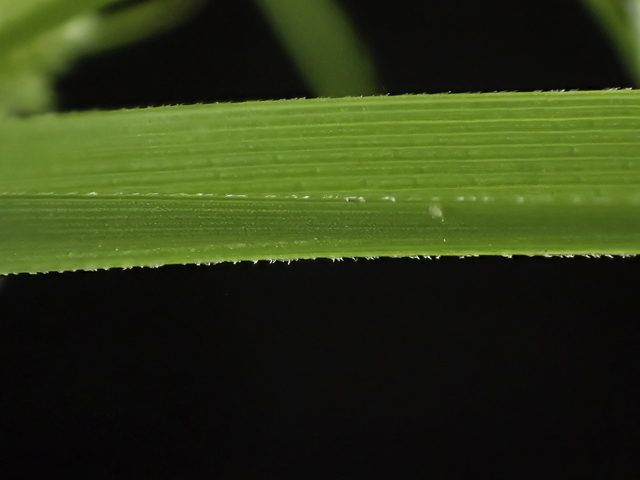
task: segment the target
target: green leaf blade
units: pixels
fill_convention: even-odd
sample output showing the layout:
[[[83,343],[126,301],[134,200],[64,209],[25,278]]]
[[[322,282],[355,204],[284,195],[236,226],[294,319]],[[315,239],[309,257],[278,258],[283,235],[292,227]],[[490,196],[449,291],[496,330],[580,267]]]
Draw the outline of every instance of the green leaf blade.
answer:
[[[409,96],[257,102],[57,115],[4,121],[0,133],[0,273],[246,260],[397,255],[560,254],[631,254],[640,252],[640,95],[635,91],[606,91]]]

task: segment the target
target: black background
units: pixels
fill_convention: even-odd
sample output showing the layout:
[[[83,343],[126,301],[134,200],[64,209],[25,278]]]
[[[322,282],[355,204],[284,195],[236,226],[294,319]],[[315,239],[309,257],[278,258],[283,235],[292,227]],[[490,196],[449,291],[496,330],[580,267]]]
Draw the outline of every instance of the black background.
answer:
[[[640,467],[640,394],[640,323],[637,306],[639,259],[490,258],[430,260],[390,259],[331,262],[327,260],[195,267],[187,266],[10,277],[0,292],[0,429],[3,478],[145,478],[422,478],[426,474],[472,478],[538,478],[550,475],[585,478],[636,478]],[[393,94],[511,90],[590,89],[631,86],[604,38],[575,0],[468,1],[450,0],[377,2],[350,0],[344,2],[376,59],[382,75],[381,92]],[[172,33],[137,46],[84,61],[59,83],[62,110],[107,109],[138,106],[310,96],[252,3],[247,0],[213,1],[192,21]]]

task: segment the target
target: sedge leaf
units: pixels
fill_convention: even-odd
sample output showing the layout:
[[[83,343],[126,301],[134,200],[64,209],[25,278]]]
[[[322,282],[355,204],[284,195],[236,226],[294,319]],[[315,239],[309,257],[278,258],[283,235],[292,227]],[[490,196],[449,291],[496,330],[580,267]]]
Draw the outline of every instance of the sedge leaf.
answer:
[[[10,273],[246,260],[397,255],[554,254],[636,254],[640,249],[640,91],[617,91],[428,95],[273,101],[50,115],[4,121],[0,130],[0,273]]]

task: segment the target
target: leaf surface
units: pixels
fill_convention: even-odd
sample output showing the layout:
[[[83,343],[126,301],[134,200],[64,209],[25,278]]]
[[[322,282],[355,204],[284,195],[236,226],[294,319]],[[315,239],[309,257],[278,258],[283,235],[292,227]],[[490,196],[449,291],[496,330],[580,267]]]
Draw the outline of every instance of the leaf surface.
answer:
[[[53,115],[3,121],[0,130],[0,273],[246,260],[395,255],[554,254],[631,254],[640,252],[640,95],[638,91],[598,91],[395,96],[253,102]]]

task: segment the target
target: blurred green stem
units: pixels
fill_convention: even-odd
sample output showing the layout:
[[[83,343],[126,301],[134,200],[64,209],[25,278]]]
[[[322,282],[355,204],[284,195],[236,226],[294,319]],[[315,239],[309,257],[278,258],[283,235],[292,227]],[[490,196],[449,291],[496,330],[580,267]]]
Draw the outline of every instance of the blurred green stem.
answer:
[[[636,86],[640,86],[640,0],[582,0],[585,5],[592,13],[594,17],[600,24],[611,40],[619,57]]]
[[[2,16],[0,26],[0,57],[25,44],[45,33],[83,14],[89,13],[105,6],[116,2],[116,0],[0,0],[0,12]]]
[[[377,79],[373,63],[367,50],[358,37],[346,14],[334,0],[255,0],[257,4],[271,24],[280,41],[295,63],[309,88],[319,97],[333,97],[380,94],[380,83]]]
[[[0,0],[0,118],[19,115],[27,115],[55,109],[56,102],[53,85],[55,76],[67,71],[76,60],[83,56],[118,47],[165,31],[183,21],[202,4],[204,0],[152,0],[136,5],[128,6],[112,12],[86,10],[85,5],[104,6],[114,1],[107,1],[77,2],[73,0],[25,0],[20,3],[4,3],[8,0]],[[46,12],[51,5],[56,5],[55,14],[44,17],[36,5]]]
[[[88,53],[94,53],[115,48],[142,40],[170,29],[181,23],[192,15],[195,10],[203,4],[203,0],[154,0],[127,8],[123,11],[105,15],[100,23],[93,43]]]

